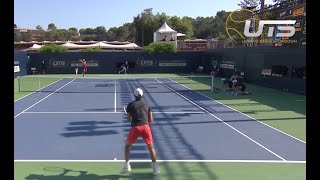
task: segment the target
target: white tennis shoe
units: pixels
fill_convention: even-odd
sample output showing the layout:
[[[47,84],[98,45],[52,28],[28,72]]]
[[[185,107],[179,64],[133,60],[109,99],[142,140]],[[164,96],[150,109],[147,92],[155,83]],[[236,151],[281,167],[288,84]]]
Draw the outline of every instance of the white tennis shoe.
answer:
[[[153,168],[153,174],[155,175],[159,175],[160,174],[160,170],[158,169],[157,165],[154,165]]]
[[[131,167],[129,163],[129,165],[126,164],[123,168],[121,172],[119,173],[121,174],[125,174],[131,171]]]

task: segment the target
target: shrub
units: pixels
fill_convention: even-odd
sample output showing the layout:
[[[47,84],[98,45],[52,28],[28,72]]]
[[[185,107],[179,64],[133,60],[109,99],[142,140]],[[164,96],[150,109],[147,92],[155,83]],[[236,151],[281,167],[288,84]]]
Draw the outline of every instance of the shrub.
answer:
[[[100,52],[101,50],[101,48],[96,48],[98,47],[90,48],[92,47],[89,48],[81,49],[82,52]]]
[[[45,45],[38,50],[38,52],[45,53],[62,53],[67,51],[68,49],[65,47],[54,44],[48,44],[50,45]]]
[[[175,44],[173,43],[158,43],[156,44],[153,43],[149,44],[150,45],[144,47],[144,51],[148,53],[155,53],[153,52],[161,53],[168,52],[175,53],[177,52],[177,48]]]

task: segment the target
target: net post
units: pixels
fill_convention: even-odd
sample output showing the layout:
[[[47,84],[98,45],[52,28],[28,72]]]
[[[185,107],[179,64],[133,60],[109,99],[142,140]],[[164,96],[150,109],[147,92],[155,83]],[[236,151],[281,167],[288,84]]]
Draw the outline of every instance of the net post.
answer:
[[[211,73],[211,91],[212,93],[215,92],[214,85],[214,73]]]
[[[21,92],[20,85],[20,78],[21,77],[17,76],[18,84],[18,92]]]
[[[213,93],[213,73],[211,73],[211,93]]]
[[[41,78],[39,75],[38,84],[38,91],[41,87],[41,82],[40,84]]]

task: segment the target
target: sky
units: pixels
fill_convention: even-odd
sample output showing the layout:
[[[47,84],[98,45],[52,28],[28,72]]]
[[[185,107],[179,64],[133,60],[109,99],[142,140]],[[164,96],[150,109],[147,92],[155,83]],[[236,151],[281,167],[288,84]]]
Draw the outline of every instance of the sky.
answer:
[[[103,26],[107,29],[121,26],[125,23],[133,22],[133,17],[139,15],[145,8],[153,8],[153,13],[165,13],[169,16],[173,16],[175,15],[180,17],[187,16],[194,18],[201,16],[205,17],[210,16],[215,16],[219,10],[232,11],[239,8],[238,4],[241,0],[14,0],[14,23],[21,28],[34,28],[39,24],[43,29],[47,29],[49,23],[54,23],[58,29],[67,29],[74,27],[78,29],[85,28],[95,28],[98,26]],[[273,4],[271,0],[265,0],[265,4]]]

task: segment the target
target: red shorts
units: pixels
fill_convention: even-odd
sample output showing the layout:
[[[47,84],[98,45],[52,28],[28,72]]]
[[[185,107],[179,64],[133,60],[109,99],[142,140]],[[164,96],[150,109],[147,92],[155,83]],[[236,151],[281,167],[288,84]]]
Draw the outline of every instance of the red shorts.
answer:
[[[135,143],[138,137],[142,137],[144,141],[147,145],[152,144],[153,140],[151,130],[149,124],[145,124],[147,125],[136,126],[132,127],[131,128],[128,135],[127,142],[129,142],[131,144]]]

